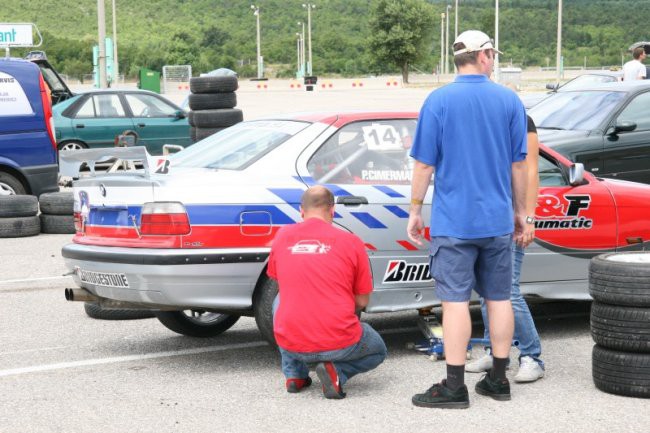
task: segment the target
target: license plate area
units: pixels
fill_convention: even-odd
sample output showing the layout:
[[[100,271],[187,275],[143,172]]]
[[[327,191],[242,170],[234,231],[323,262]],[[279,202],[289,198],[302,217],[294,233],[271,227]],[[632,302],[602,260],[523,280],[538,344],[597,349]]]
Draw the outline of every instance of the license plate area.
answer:
[[[92,285],[115,288],[129,288],[129,284],[126,275],[122,273],[107,273],[84,270],[77,268],[76,272],[81,281]]]

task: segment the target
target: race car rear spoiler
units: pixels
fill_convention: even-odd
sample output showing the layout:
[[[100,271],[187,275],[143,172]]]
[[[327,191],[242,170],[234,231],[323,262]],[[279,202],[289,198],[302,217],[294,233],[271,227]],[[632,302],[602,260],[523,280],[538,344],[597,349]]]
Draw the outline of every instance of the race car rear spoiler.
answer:
[[[149,176],[151,168],[155,168],[165,157],[153,157],[149,154],[144,146],[136,146],[134,147],[118,147],[94,149],[74,150],[67,150],[59,152],[59,169],[61,176],[68,176],[74,178],[78,178],[80,174],[80,168],[84,163],[89,167],[91,177],[96,175],[95,167],[96,163],[108,162],[113,164],[105,171],[112,174],[120,169],[126,170],[135,169],[135,161],[139,162],[142,166],[143,173],[145,177]]]

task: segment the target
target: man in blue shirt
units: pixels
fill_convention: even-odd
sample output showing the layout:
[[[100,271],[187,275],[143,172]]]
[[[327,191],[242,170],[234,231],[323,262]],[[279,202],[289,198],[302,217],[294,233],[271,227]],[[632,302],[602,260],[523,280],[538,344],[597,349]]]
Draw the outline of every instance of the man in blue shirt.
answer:
[[[533,239],[524,228],[531,216],[526,216],[525,201],[527,177],[526,154],[526,114],[522,103],[513,91],[490,81],[495,51],[493,41],[483,32],[472,30],[459,34],[453,46],[458,76],[454,82],[431,93],[422,107],[411,155],[416,160],[412,180],[412,199],[407,231],[410,239],[421,246],[425,226],[421,214],[423,200],[435,168],[434,189],[430,226],[431,246],[430,268],[443,309],[443,330],[448,377],[412,399],[415,406],[443,408],[465,408],[469,406],[468,390],[464,383],[464,368],[467,344],[471,335],[469,301],[472,289],[476,291],[487,301],[493,361],[492,369],[476,385],[476,392],[500,400],[510,400],[510,386],[505,374],[513,333],[513,313],[510,301],[510,289],[512,269],[511,241],[527,246]]]

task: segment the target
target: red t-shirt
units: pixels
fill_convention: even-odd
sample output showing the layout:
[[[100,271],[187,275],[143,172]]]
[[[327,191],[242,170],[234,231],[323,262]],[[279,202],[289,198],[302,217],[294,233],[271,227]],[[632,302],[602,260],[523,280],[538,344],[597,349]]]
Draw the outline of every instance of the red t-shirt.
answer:
[[[283,227],[277,234],[273,242],[268,265],[267,274],[278,281],[280,296],[280,304],[274,319],[274,332],[278,345],[284,349],[296,352],[317,352],[341,349],[360,341],[362,331],[359,320],[355,313],[355,295],[369,294],[373,287],[368,257],[363,242],[357,236],[334,227],[329,223],[318,218],[309,218],[303,222]]]

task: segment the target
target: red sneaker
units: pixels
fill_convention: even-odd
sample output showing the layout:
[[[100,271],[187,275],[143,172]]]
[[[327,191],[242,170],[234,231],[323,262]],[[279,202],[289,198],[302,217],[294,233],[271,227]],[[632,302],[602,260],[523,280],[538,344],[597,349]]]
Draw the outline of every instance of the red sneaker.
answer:
[[[290,378],[286,380],[286,386],[287,392],[292,393],[298,393],[303,389],[310,386],[312,383],[311,377],[303,378]]]
[[[316,373],[321,382],[324,395],[329,399],[343,399],[346,395],[343,391],[340,383],[338,374],[334,365],[332,362],[321,362],[316,367]]]

